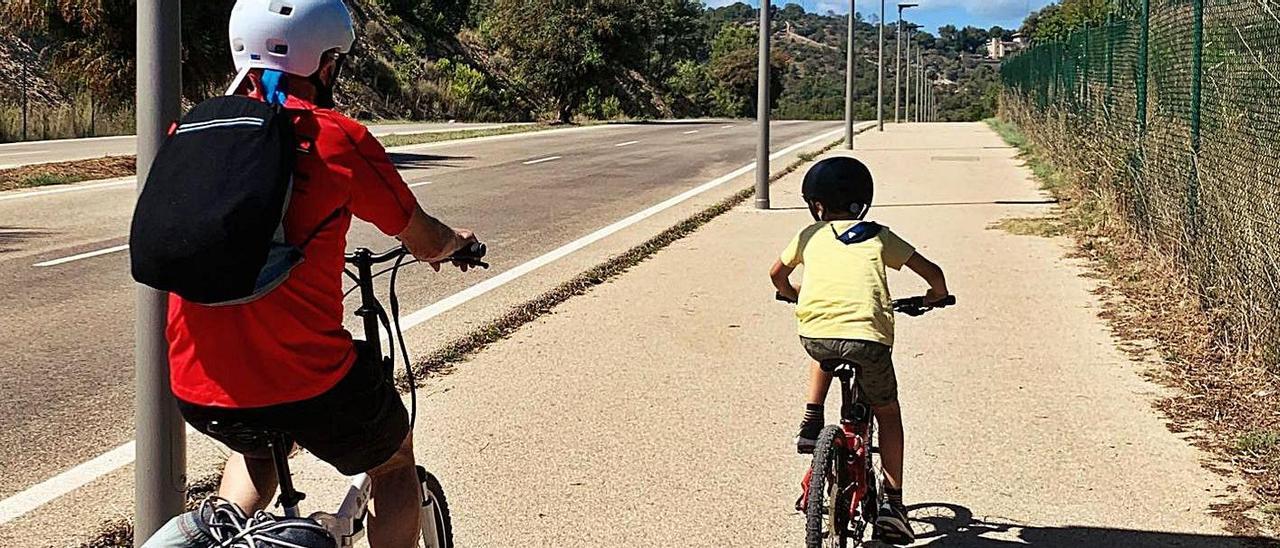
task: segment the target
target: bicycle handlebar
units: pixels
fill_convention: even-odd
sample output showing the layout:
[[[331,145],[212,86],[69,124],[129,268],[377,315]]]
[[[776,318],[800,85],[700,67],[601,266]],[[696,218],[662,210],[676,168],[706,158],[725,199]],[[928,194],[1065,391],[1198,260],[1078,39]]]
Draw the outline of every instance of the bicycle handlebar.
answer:
[[[410,254],[407,248],[403,245],[381,253],[374,253],[366,248],[359,248],[354,252],[345,255],[345,263],[355,265],[363,264],[374,265],[390,262]],[[450,257],[442,262],[454,262],[487,269],[490,265],[482,260],[487,253],[487,246],[479,241],[474,243]]]
[[[950,307],[957,305],[957,300],[954,295],[950,295],[937,302],[926,305],[923,296],[914,297],[895,300],[891,303],[895,312],[903,313],[913,317],[922,315],[930,310]],[[774,299],[791,304],[796,304],[797,301],[788,298],[777,292]]]

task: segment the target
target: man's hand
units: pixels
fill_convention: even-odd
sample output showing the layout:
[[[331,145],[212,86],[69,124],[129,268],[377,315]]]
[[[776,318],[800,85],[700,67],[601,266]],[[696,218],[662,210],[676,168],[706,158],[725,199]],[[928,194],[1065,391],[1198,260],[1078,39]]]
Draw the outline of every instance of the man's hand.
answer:
[[[451,262],[463,272],[467,272],[471,266],[469,263],[456,261],[448,261],[447,257],[451,257],[468,248],[473,244],[478,242],[472,231],[464,229],[454,230],[453,240],[448,247],[452,250],[446,255],[446,260],[427,261],[430,266],[438,273],[441,269],[441,265],[447,262]]]
[[[460,251],[478,241],[470,230],[455,230],[417,208],[405,230],[399,235],[399,239],[418,260],[432,266],[436,271],[440,271],[440,265]],[[469,265],[454,263],[464,271],[469,270]]]

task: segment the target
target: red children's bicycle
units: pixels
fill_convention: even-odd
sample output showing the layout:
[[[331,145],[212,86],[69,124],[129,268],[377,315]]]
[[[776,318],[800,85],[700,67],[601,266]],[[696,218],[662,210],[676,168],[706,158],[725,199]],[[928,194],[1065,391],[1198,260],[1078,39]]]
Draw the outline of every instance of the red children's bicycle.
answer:
[[[797,510],[806,515],[806,547],[811,548],[846,548],[851,542],[857,546],[864,541],[868,529],[872,529],[872,538],[892,543],[894,539],[880,539],[880,532],[874,527],[881,502],[879,474],[876,464],[878,449],[875,445],[875,422],[871,407],[857,389],[858,366],[848,361],[823,366],[839,381],[841,393],[840,425],[827,425],[818,437],[811,464],[802,481],[803,494],[797,503]],[[931,309],[953,306],[957,302],[953,295],[937,303],[926,305],[922,297],[893,301],[894,311],[918,317]]]

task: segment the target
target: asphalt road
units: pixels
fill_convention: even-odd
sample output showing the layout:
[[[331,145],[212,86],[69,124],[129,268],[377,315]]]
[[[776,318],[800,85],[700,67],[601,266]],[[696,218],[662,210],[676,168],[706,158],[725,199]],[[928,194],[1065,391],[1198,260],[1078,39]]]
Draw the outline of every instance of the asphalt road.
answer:
[[[134,191],[130,184],[108,184],[57,193],[26,195],[0,192],[0,333],[0,347],[0,471],[0,499],[133,438],[133,289],[125,251],[111,251],[125,244]],[[469,276],[433,277],[427,268],[401,274],[400,293],[405,310],[415,310],[674,195],[750,163],[754,158],[756,131],[748,122],[688,123],[619,125],[529,134],[495,140],[438,145],[393,157],[427,209],[453,225],[474,229],[490,245],[493,270]],[[779,122],[773,129],[775,150],[839,128],[839,122]],[[394,244],[367,224],[355,224],[349,243],[381,249]]]
[[[132,155],[136,153],[136,138],[132,136],[107,137],[11,143],[0,144],[0,169],[4,169],[26,165],[96,158],[107,156]],[[439,123],[383,124],[370,126],[371,131],[378,136],[417,133],[430,133],[501,127],[508,124]]]

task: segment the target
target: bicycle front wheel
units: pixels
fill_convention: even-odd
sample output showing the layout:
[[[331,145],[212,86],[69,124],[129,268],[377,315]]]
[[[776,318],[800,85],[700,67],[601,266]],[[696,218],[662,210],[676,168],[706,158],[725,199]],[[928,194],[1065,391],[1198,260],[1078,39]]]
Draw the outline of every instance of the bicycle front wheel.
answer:
[[[843,432],[838,426],[830,425],[823,429],[816,443],[811,471],[806,512],[806,548],[846,548],[848,543],[849,500],[842,494],[849,481],[846,472],[847,459]]]
[[[420,521],[422,535],[421,548],[454,548],[451,517],[446,497],[442,486],[437,478],[420,466],[417,469],[422,489],[423,499]]]

